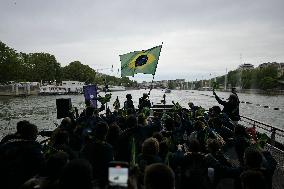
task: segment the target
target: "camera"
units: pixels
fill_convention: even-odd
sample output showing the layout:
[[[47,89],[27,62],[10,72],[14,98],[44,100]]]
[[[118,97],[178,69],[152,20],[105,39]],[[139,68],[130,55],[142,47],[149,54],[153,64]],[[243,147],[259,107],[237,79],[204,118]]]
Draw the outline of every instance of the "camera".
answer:
[[[129,168],[129,164],[126,162],[113,161],[109,163],[108,175],[109,187],[112,188],[127,188],[128,186],[127,182],[128,184]]]

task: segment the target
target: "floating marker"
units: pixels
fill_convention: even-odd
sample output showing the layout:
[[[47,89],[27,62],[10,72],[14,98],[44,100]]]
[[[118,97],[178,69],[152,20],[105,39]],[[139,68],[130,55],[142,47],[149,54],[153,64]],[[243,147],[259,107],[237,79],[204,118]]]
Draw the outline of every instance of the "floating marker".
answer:
[[[256,104],[256,106],[262,106],[260,104]]]
[[[253,104],[250,102],[246,102],[246,104]]]
[[[241,103],[246,103],[243,101],[241,101]]]
[[[274,110],[281,110],[278,108],[274,108]]]
[[[269,108],[269,106],[265,105],[266,106],[262,106],[265,108]]]

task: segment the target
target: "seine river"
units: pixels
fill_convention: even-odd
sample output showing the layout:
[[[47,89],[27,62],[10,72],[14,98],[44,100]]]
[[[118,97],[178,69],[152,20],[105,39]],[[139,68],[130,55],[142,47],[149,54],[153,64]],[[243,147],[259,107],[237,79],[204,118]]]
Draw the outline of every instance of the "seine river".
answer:
[[[60,120],[56,120],[56,98],[71,98],[73,106],[76,106],[80,111],[84,109],[84,99],[83,95],[61,95],[59,96],[39,96],[17,97],[0,97],[0,139],[8,133],[14,132],[16,127],[16,123],[21,120],[27,120],[37,125],[40,130],[48,130],[56,128],[54,123],[60,123]],[[273,126],[284,128],[284,96],[272,96],[253,94],[240,94],[238,95],[241,102],[240,107],[240,114],[269,124]],[[191,100],[195,105],[204,107],[206,109],[218,104],[210,91],[173,90],[171,93],[166,94],[166,100],[167,104],[171,103],[172,101],[179,102],[182,106],[187,107],[187,103]],[[148,90],[134,90],[130,91],[113,92],[111,102],[107,103],[112,107],[113,102],[118,95],[122,107],[125,100],[125,95],[129,93],[132,94],[133,100],[135,105],[138,106],[138,100],[143,94],[148,92]],[[154,103],[159,103],[161,102],[164,91],[156,89],[151,91],[150,100]],[[226,100],[230,93],[221,92],[217,92],[218,96]],[[269,108],[264,108],[264,106],[269,106]],[[274,108],[279,108],[279,110],[274,110]]]

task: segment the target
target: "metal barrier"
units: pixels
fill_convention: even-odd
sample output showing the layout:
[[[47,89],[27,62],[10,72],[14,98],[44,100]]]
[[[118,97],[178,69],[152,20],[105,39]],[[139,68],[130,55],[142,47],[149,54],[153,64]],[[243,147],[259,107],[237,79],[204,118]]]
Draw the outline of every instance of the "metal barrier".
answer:
[[[283,182],[284,174],[284,149],[283,151],[284,145],[283,146],[284,136],[284,129],[276,127],[270,125],[253,119],[245,116],[241,116],[241,121],[240,119],[241,124],[246,124],[245,126],[251,126],[255,128],[258,132],[263,133],[270,135],[270,144],[266,144],[264,148],[265,150],[270,152],[277,162],[277,166],[275,171],[274,172],[272,180],[272,188],[275,189],[283,189],[284,185],[284,180]]]
[[[262,132],[263,132],[269,135],[271,140],[270,143],[274,146],[276,141],[282,144],[283,146],[284,138],[284,129],[276,127],[270,125],[259,121],[245,116],[241,116],[241,118],[240,122],[241,122],[247,125],[244,126],[248,126],[256,128],[257,131]]]

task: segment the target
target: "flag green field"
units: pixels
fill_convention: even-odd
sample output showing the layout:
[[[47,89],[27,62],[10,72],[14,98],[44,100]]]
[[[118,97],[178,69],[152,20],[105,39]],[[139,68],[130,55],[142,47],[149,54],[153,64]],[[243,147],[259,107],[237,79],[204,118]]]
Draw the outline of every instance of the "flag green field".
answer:
[[[123,55],[120,55],[121,67],[121,77],[130,76],[134,76],[134,74],[139,73],[150,74],[155,75],[156,70],[161,50],[162,46],[163,45],[160,45],[147,50],[131,52]]]

